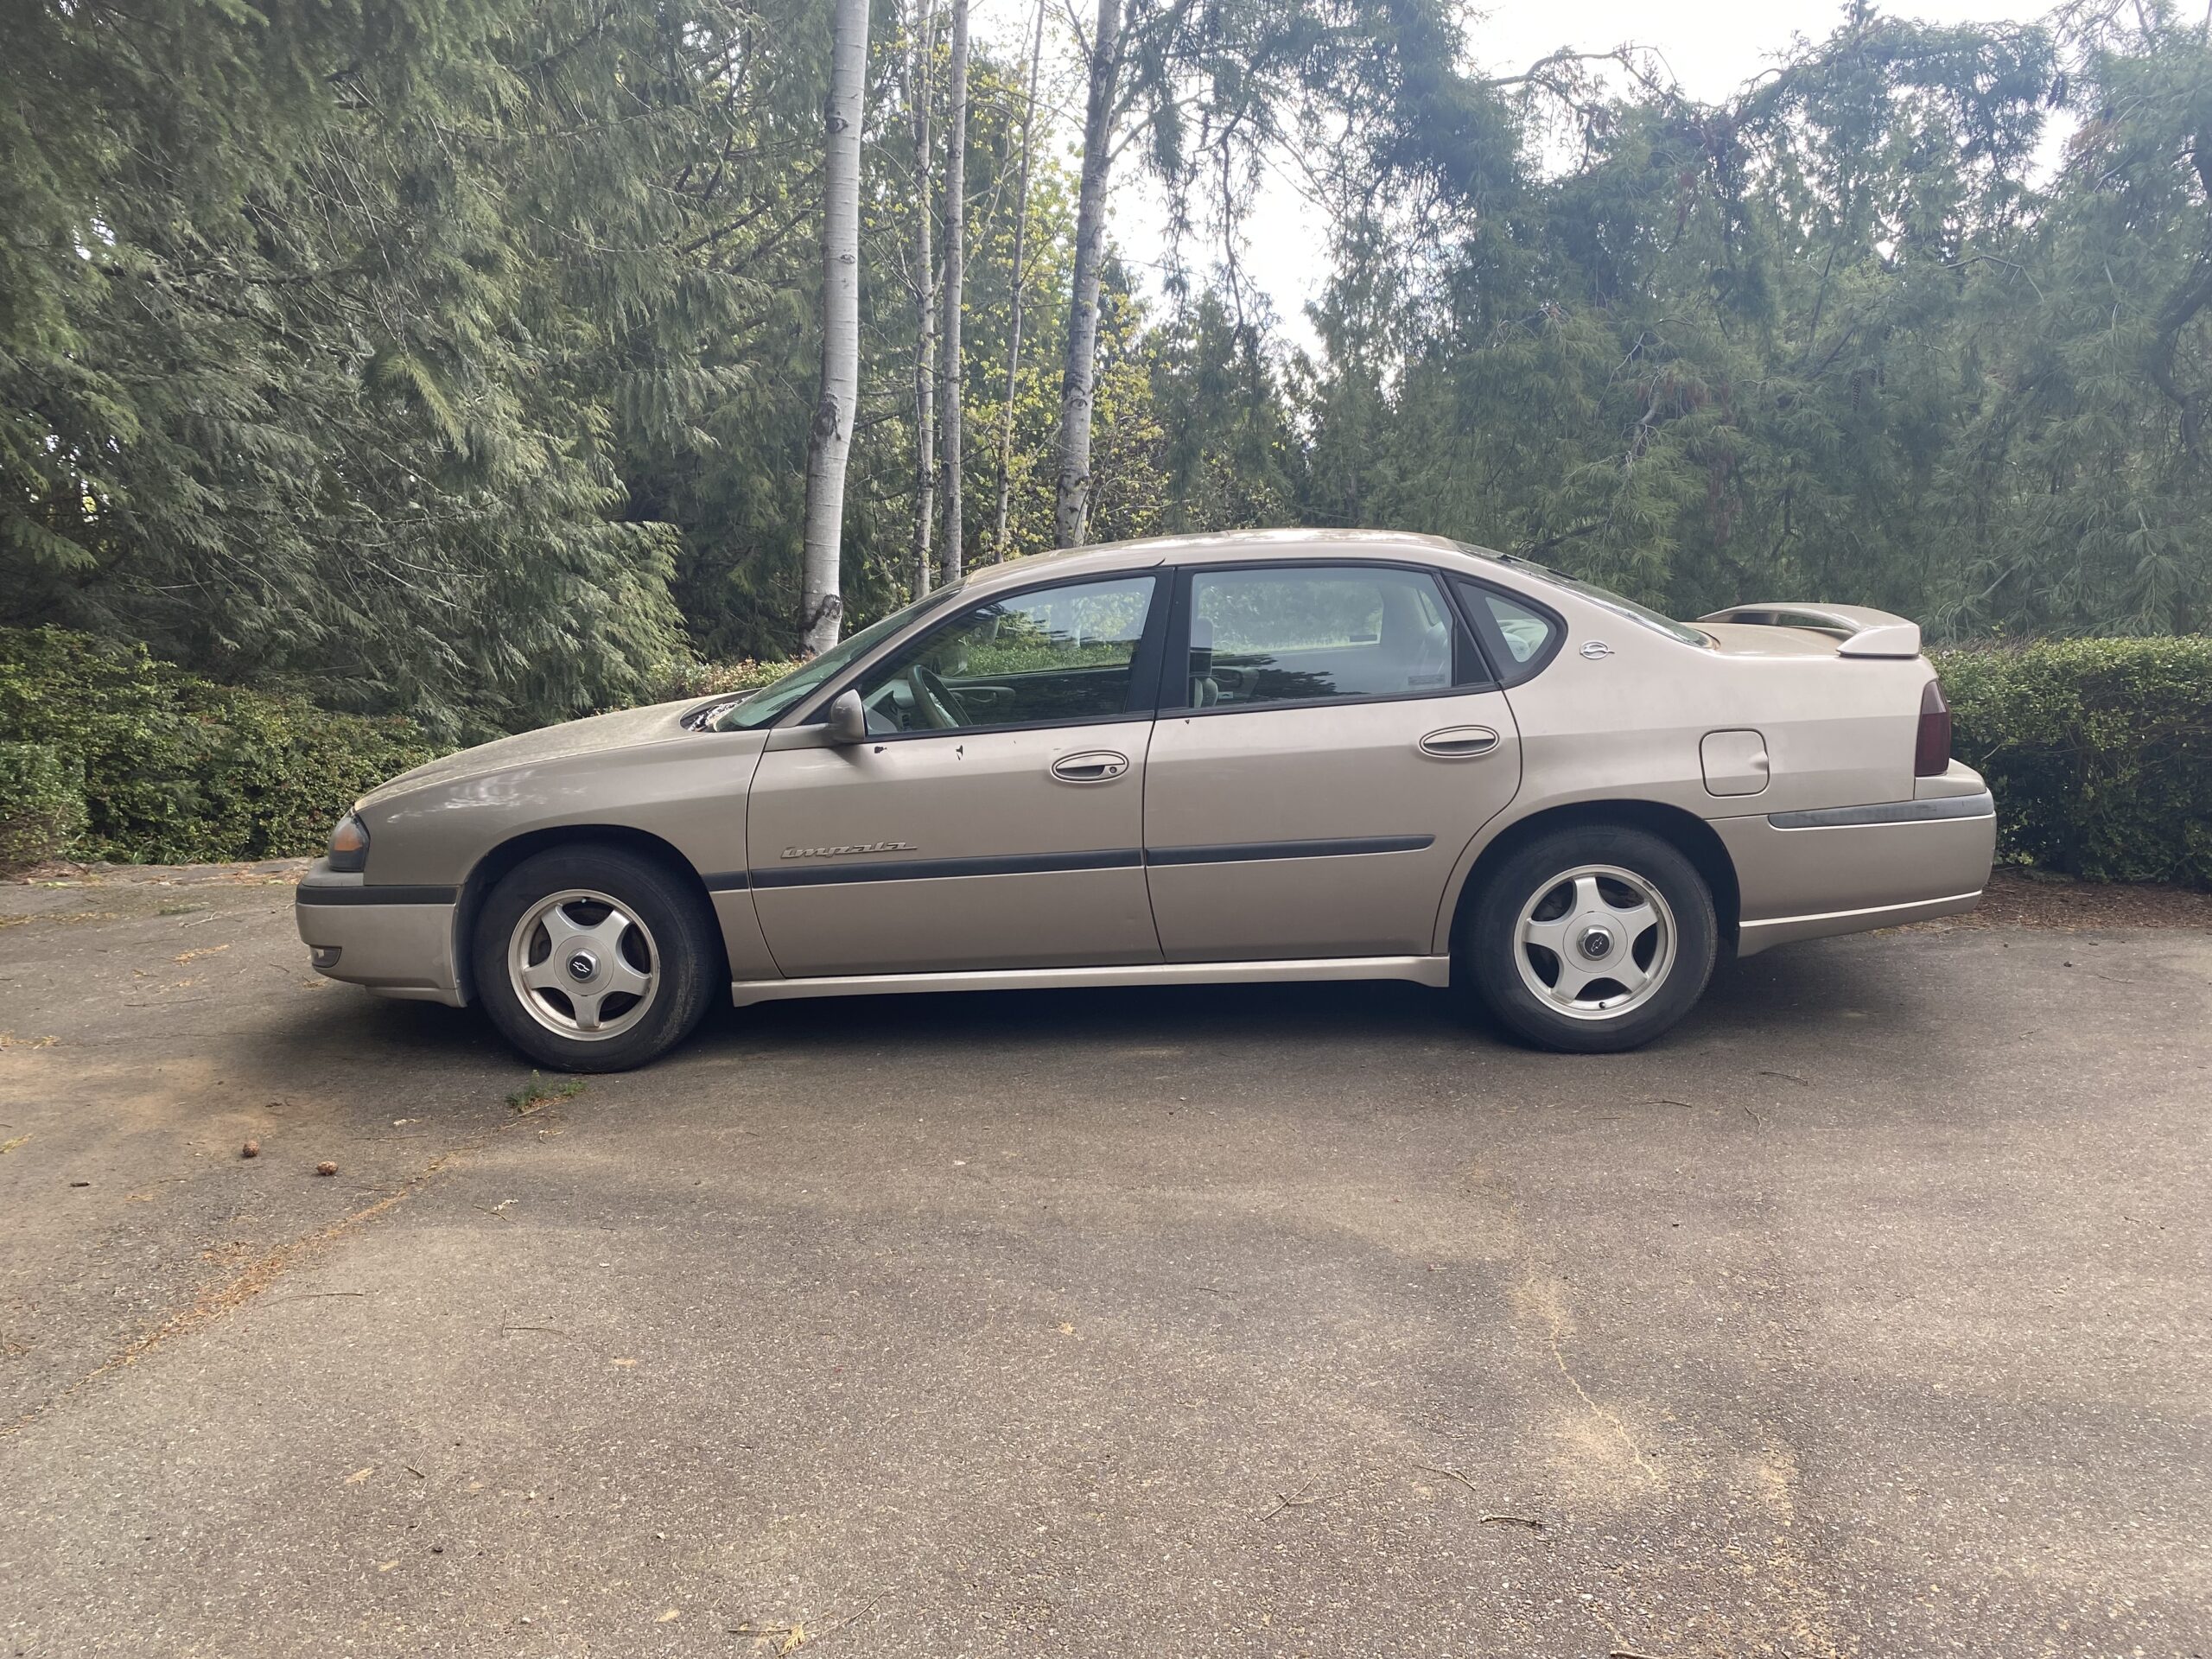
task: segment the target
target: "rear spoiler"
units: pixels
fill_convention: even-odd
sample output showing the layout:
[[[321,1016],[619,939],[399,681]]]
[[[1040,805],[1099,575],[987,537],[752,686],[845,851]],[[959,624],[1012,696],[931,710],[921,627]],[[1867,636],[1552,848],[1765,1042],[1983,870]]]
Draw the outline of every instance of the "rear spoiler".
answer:
[[[1859,607],[1766,603],[1733,607],[1698,618],[1699,621],[1802,628],[1831,634],[1840,639],[1840,656],[1867,658],[1915,658],[1921,654],[1921,633],[1917,624],[1885,612]]]

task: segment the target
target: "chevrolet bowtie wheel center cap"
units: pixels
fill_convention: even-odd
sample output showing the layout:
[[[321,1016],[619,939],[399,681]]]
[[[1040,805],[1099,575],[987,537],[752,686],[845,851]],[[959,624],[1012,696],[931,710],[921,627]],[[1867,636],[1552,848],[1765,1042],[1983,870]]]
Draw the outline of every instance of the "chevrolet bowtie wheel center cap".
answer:
[[[662,990],[661,954],[649,928],[624,901],[603,892],[578,887],[548,893],[521,916],[509,937],[507,953],[510,986],[524,1011],[544,1031],[565,1041],[601,1042],[624,1037],[650,1017]]]
[[[1615,1020],[1646,1004],[1663,990],[1675,965],[1676,932],[1672,910],[1656,884],[1640,872],[1615,864],[1592,863],[1567,868],[1535,886],[1515,925],[1515,958],[1523,987],[1550,1010],[1576,1020]]]

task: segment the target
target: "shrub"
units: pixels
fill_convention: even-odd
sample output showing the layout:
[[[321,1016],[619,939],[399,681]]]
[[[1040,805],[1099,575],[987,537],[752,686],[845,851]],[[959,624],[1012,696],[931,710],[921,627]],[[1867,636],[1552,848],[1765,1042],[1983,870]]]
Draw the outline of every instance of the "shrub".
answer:
[[[86,811],[80,772],[51,745],[0,741],[0,874],[10,874],[65,853],[83,828]]]
[[[2176,882],[2212,888],[2212,637],[2069,640],[1941,652],[1935,658],[1955,720],[1955,754],[1988,776],[1999,804],[2001,856],[2096,880]]]
[[[82,779],[83,827],[74,849],[89,857],[164,862],[252,860],[319,852],[334,821],[358,796],[390,776],[431,759],[438,751],[411,721],[333,714],[302,698],[222,685],[149,658],[143,648],[107,645],[85,635],[45,628],[0,631],[0,740],[47,748],[69,777]]]
[[[799,665],[793,661],[767,662],[743,659],[728,663],[687,661],[663,685],[657,694],[659,700],[704,697],[760,689],[777,681]]]
[[[330,713],[302,698],[222,685],[149,658],[145,652],[54,629],[0,630],[0,868],[17,868],[65,851],[93,857],[171,862],[247,860],[319,852],[331,825],[359,794],[434,756],[438,749],[412,721]],[[2097,880],[2177,881],[2212,888],[2212,638],[2071,640],[1936,653],[1955,722],[1955,753],[1988,776],[1999,802],[2002,856]],[[665,698],[712,696],[767,685],[793,664],[692,664],[658,691]]]

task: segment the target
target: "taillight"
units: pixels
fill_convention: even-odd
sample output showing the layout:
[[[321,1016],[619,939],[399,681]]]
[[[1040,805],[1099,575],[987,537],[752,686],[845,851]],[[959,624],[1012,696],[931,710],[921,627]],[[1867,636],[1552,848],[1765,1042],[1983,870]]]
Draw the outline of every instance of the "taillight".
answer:
[[[1931,678],[1923,688],[1918,720],[1915,758],[1915,777],[1940,776],[1947,771],[1951,759],[1952,717],[1937,681]]]

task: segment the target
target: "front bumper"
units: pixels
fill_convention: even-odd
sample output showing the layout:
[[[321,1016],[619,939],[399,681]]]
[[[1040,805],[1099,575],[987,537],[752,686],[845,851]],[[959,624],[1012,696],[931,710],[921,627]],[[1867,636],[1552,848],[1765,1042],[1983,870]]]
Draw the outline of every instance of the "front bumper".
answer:
[[[1994,805],[1985,783],[1973,770],[1955,762],[1942,777],[1920,779],[1914,800],[1711,821],[1735,866],[1740,899],[1738,956],[1749,956],[1783,943],[1897,925],[1969,911],[1978,906],[1993,865],[1995,840]]]
[[[295,899],[296,925],[316,971],[334,979],[363,985],[378,995],[461,1006],[467,1001],[457,968],[455,931],[459,896],[454,889],[370,885],[361,874],[334,873],[318,859],[302,879]]]

